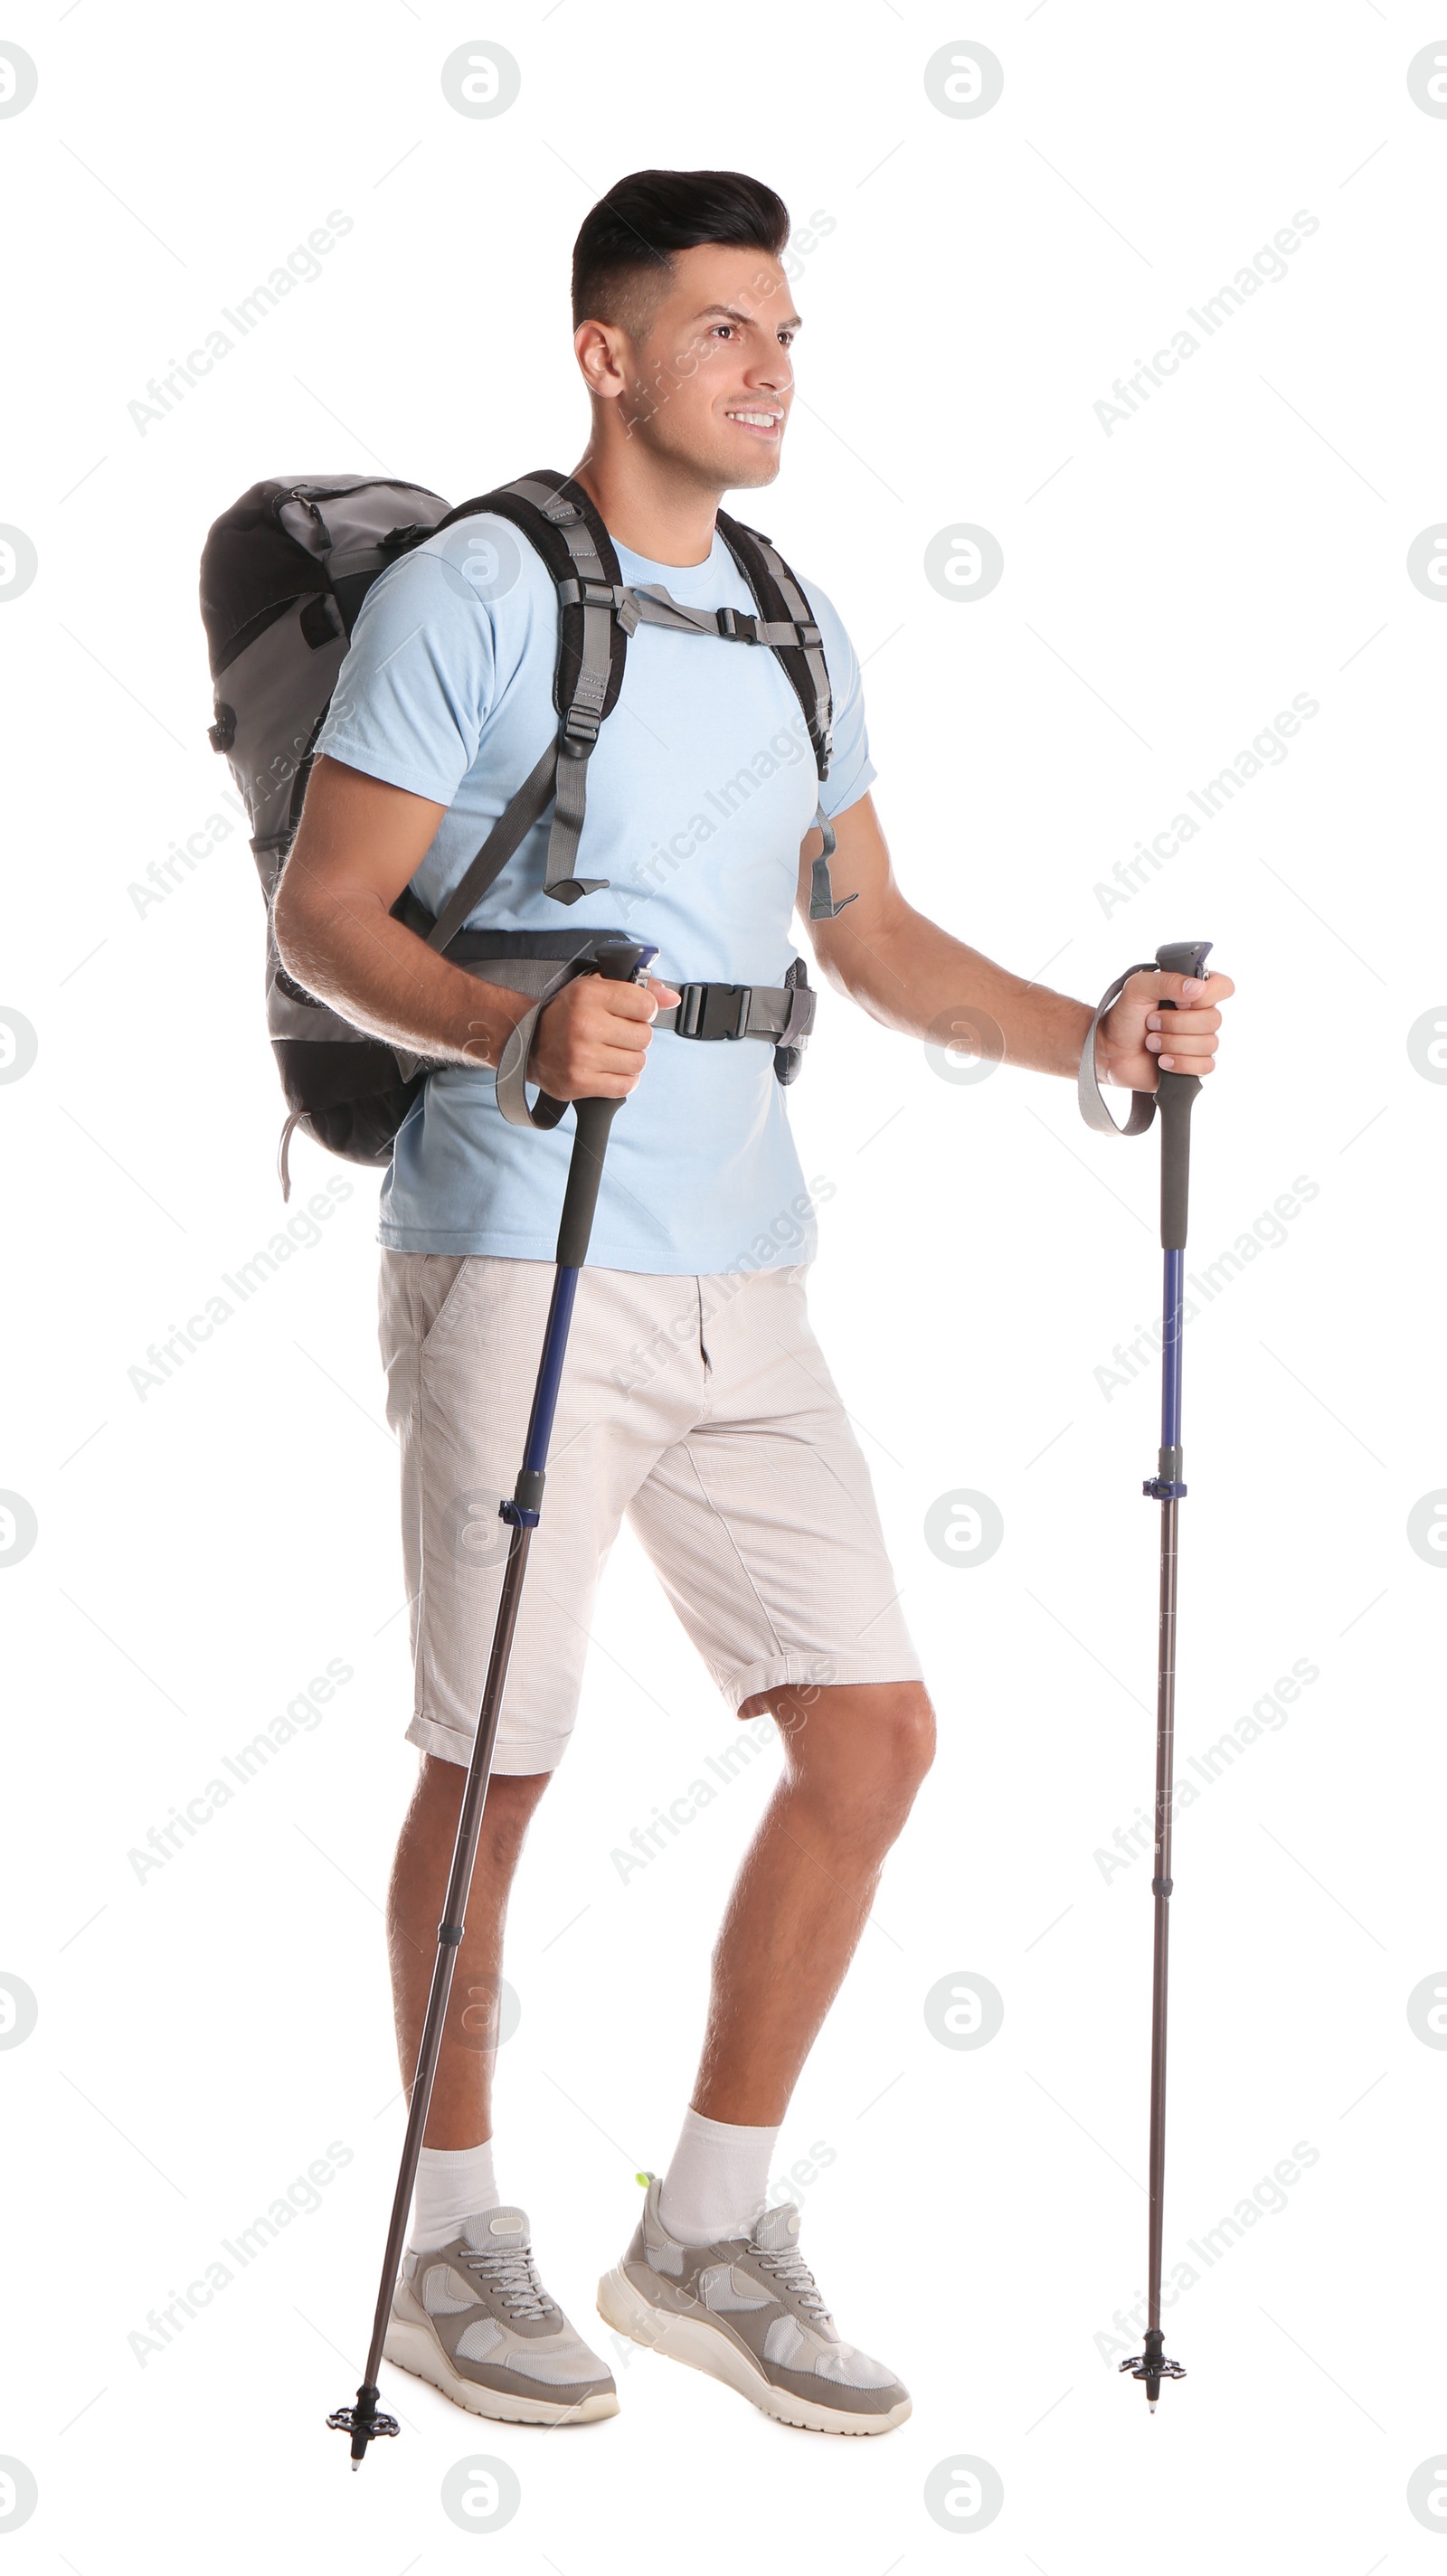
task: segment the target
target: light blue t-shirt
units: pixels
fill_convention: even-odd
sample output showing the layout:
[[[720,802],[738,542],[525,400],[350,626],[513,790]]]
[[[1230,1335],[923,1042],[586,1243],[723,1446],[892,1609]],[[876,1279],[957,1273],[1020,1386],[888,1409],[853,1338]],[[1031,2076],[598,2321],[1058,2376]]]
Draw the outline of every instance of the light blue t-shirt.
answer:
[[[771,649],[644,625],[630,638],[622,694],[591,756],[577,873],[609,880],[609,888],[565,908],[543,893],[550,808],[469,918],[468,929],[539,931],[613,926],[657,945],[660,978],[779,987],[795,954],[790,936],[801,845],[820,799],[816,767],[798,699]],[[412,885],[435,915],[555,731],[556,590],[541,557],[504,521],[482,514],[431,538],[380,576],[365,599],[317,747],[346,765],[449,807]],[[816,1231],[769,1044],[755,1039],[703,1043],[656,1031],[640,1083],[614,1120],[589,1255],[595,1265],[648,1273],[705,1273],[810,1260]],[[551,1133],[512,1127],[498,1111],[491,1071],[450,1066],[432,1074],[401,1128],[381,1197],[380,1242],[398,1250],[552,1260],[574,1125],[571,1111]],[[805,583],[822,634],[834,699],[834,754],[822,804],[832,818],[857,801],[872,781],[857,656],[828,599]],[[705,563],[677,568],[617,548],[624,582],[662,584],[685,605],[751,607],[749,591],[718,536]]]

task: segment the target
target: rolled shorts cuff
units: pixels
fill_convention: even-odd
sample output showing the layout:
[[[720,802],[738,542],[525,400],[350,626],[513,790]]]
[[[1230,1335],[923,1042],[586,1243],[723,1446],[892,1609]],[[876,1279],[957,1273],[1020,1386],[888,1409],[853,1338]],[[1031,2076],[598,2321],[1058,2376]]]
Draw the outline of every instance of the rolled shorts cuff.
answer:
[[[732,1675],[714,1675],[724,1697],[736,1713],[742,1703],[760,1692],[785,1686],[826,1688],[843,1685],[881,1684],[924,1680],[923,1666],[911,1648],[872,1654],[793,1654],[758,1660]]]
[[[513,1746],[500,1742],[496,1743],[490,1772],[506,1776],[529,1776],[557,1769],[567,1748],[569,1736],[565,1734]],[[475,1736],[444,1724],[422,1712],[415,1713],[404,1739],[424,1752],[464,1767],[470,1763]]]

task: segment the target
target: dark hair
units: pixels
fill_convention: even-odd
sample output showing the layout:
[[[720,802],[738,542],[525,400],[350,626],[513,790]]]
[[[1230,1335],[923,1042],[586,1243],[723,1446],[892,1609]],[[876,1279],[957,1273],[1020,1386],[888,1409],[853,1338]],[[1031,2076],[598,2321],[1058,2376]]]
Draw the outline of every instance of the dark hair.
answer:
[[[761,182],[737,172],[706,170],[684,172],[653,169],[636,172],[620,180],[589,211],[577,236],[571,265],[574,327],[588,319],[619,322],[635,336],[647,327],[655,291],[665,287],[673,253],[710,243],[753,248],[778,258],[789,239],[789,215],[780,196]]]

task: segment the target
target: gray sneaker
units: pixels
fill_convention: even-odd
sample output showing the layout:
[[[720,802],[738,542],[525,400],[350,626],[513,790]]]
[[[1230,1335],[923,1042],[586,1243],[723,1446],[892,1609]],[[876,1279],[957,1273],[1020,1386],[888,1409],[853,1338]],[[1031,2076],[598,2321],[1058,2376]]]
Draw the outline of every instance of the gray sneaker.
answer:
[[[750,2236],[690,2247],[671,2237],[659,2217],[660,2181],[651,2176],[641,2221],[624,2259],[599,2282],[598,2312],[617,2332],[722,2380],[780,2422],[818,2431],[859,2435],[884,2434],[912,2412],[908,2392],[887,2368],[843,2340],[796,2246],[800,2223],[797,2207],[789,2202],[762,2212]]]
[[[448,2245],[435,2251],[405,2253],[383,2349],[387,2360],[430,2382],[461,2407],[496,2420],[547,2425],[596,2420],[619,2411],[614,2379],[541,2285],[532,2256],[527,2216],[519,2207],[501,2207],[468,2219]]]

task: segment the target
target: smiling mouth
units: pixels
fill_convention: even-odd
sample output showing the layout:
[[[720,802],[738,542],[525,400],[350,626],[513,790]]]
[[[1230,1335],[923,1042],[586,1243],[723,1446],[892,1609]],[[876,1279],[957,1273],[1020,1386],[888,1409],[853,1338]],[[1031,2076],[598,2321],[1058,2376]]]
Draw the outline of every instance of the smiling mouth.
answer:
[[[783,424],[783,413],[768,410],[736,408],[728,410],[725,416],[732,422],[757,435],[775,438],[780,435]]]

